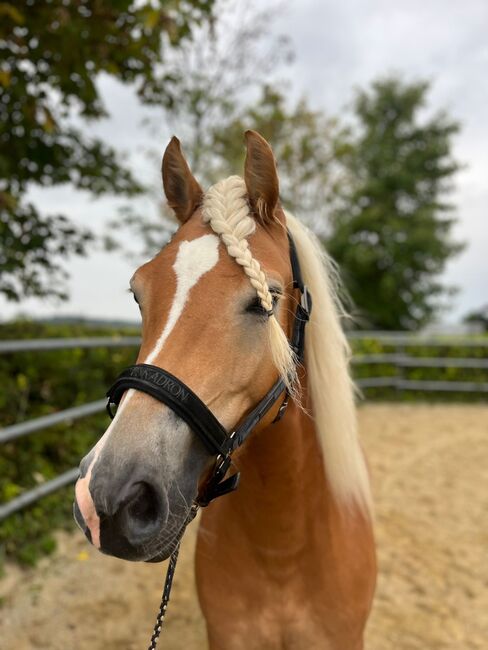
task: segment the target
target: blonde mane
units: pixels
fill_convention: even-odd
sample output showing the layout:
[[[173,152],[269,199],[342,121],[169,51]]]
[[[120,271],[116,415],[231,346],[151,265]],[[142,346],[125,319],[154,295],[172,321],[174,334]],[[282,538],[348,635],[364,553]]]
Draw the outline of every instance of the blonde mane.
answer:
[[[339,319],[344,312],[337,295],[337,272],[332,261],[325,252],[315,235],[311,232],[291,214],[286,212],[287,227],[295,242],[304,281],[311,293],[313,301],[312,315],[306,329],[305,360],[316,432],[321,444],[327,479],[333,492],[340,501],[359,505],[365,513],[372,514],[372,502],[368,470],[358,437],[353,384],[349,372],[350,349]]]
[[[368,515],[372,512],[369,476],[364,456],[358,439],[353,384],[349,374],[349,347],[340,323],[340,316],[343,312],[336,291],[336,273],[332,261],[323,250],[317,238],[291,214],[286,213],[287,226],[295,242],[304,281],[312,294],[313,304],[311,320],[306,329],[305,362],[311,399],[312,415],[322,450],[326,476],[331,489],[338,500],[347,504],[355,503]],[[269,315],[269,342],[273,360],[278,371],[294,396],[296,378],[295,361],[285,333],[272,312],[273,304],[266,277],[258,262],[252,255],[247,238],[255,232],[256,222],[250,213],[245,183],[239,176],[232,176],[212,186],[206,193],[203,202],[203,218],[224,243],[230,256],[242,267]]]
[[[230,256],[241,266],[255,289],[263,307],[268,314],[268,339],[273,362],[291,394],[295,395],[296,383],[296,366],[292,351],[285,334],[274,313],[272,296],[265,275],[258,262],[252,255],[247,238],[255,232],[256,223],[250,212],[245,181],[237,176],[232,176],[215,184],[206,192],[203,202],[203,221],[208,224],[224,243]]]

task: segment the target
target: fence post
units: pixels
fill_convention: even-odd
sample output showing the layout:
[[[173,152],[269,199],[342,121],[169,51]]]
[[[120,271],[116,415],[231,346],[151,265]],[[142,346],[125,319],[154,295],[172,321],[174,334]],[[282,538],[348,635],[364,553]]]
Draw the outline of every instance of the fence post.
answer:
[[[405,369],[401,362],[402,357],[404,357],[406,353],[406,349],[404,343],[398,342],[402,339],[398,339],[395,345],[396,365],[396,386],[397,394],[401,395],[403,391],[402,388],[402,381],[405,377],[404,375]]]

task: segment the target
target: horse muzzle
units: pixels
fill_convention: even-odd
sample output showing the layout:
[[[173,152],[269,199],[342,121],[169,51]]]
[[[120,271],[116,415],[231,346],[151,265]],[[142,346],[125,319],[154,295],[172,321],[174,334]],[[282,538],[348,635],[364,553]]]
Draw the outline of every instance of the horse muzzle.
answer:
[[[76,499],[74,505],[74,516],[77,523],[91,543],[104,553],[123,559],[135,561],[151,560],[156,557],[162,560],[170,555],[179,538],[178,516],[169,516],[169,506],[167,492],[155,482],[151,482],[147,477],[134,477],[119,486],[110,485],[94,476],[88,487],[83,478],[78,481],[76,488]],[[181,513],[181,529],[186,513]]]

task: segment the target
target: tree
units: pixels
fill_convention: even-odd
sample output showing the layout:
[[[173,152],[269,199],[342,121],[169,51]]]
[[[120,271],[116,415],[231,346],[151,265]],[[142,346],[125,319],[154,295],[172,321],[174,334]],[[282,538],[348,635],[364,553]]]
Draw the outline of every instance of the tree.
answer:
[[[235,164],[241,160],[244,150],[243,130],[239,131],[235,143],[232,138],[245,113],[259,102],[260,93],[272,74],[275,83],[281,65],[292,58],[288,38],[269,32],[279,8],[278,4],[269,5],[264,9],[255,1],[216,0],[214,8],[215,21],[201,25],[193,34],[193,38],[171,53],[165,63],[171,77],[179,75],[178,100],[173,106],[161,106],[161,114],[146,123],[155,142],[163,142],[176,134],[181,141],[192,171],[204,188],[230,173],[242,173],[242,168]],[[169,238],[176,227],[171,210],[167,210],[162,197],[160,178],[150,192],[159,209],[153,217],[139,213],[132,205],[124,208],[118,218],[110,223],[106,238],[107,246],[122,249],[124,253],[141,259],[155,254]],[[133,236],[130,250],[118,237],[121,227],[131,229]],[[149,158],[154,169],[158,169],[161,163],[162,149],[150,151]]]
[[[155,140],[160,141],[172,134],[178,135],[192,169],[202,186],[206,187],[231,174],[242,174],[245,150],[243,134],[246,129],[258,130],[272,144],[279,167],[282,199],[285,207],[296,212],[318,231],[323,231],[339,167],[334,163],[333,135],[337,136],[339,129],[336,120],[330,119],[321,112],[312,110],[305,99],[295,102],[289,102],[286,83],[277,79],[283,65],[293,58],[287,37],[273,35],[268,31],[279,5],[263,10],[251,2],[237,4],[226,0],[217,0],[214,12],[220,17],[215,23],[204,25],[194,34],[194,38],[172,53],[169,68],[179,71],[182,78],[178,104],[171,111],[163,107],[163,114],[150,124]],[[117,246],[116,236],[122,224],[129,227],[135,235],[134,241],[143,243],[143,251],[129,251],[143,257],[154,254],[169,237],[175,226],[163,205],[154,219],[128,210],[112,225],[108,243]],[[161,150],[151,153],[152,163],[155,169],[160,165]],[[155,201],[161,203],[160,181],[153,191]],[[166,134],[160,132],[169,128]]]
[[[415,329],[427,323],[439,310],[441,297],[450,291],[438,278],[447,261],[463,247],[452,240],[453,207],[446,199],[459,164],[452,157],[452,139],[460,127],[443,112],[426,119],[423,110],[426,104],[429,83],[408,83],[392,78],[375,82],[370,90],[358,92],[354,104],[357,127],[336,142],[336,155],[344,167],[348,180],[341,185],[339,200],[331,216],[331,233],[326,242],[328,250],[341,267],[343,278],[364,325],[384,329]]]
[[[110,1],[106,0],[54,0],[48,3],[31,0],[0,4],[0,181],[0,293],[13,301],[25,296],[63,296],[61,258],[72,253],[82,254],[90,237],[88,229],[78,230],[62,215],[43,215],[25,196],[31,185],[51,186],[66,183],[96,195],[108,193],[131,196],[141,191],[141,186],[112,149],[98,139],[87,136],[77,124],[82,123],[84,127],[106,115],[96,82],[101,72],[134,86],[142,102],[172,106],[178,93],[179,78],[168,73],[163,64],[167,54],[190,38],[193,28],[210,16],[213,0]]]
[[[218,160],[216,177],[222,177],[230,173],[242,174],[244,160],[243,133],[248,129],[256,130],[270,142],[277,162],[280,180],[280,196],[284,207],[294,212],[319,234],[326,232],[327,220],[341,177],[341,171],[335,159],[334,142],[341,132],[338,121],[328,117],[322,112],[311,109],[305,98],[291,104],[283,90],[264,84],[259,98],[253,105],[245,108],[222,129],[218,125],[212,130],[213,154]]]

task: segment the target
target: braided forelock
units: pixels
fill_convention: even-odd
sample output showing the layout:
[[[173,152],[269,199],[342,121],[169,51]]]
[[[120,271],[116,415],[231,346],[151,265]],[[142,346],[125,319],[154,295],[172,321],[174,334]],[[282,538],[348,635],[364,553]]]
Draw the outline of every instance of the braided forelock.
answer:
[[[243,269],[257,293],[263,307],[269,315],[269,339],[273,360],[289,391],[295,393],[296,373],[295,360],[287,338],[273,312],[273,300],[266,277],[259,263],[252,255],[247,238],[255,232],[256,224],[254,219],[251,215],[247,198],[247,190],[244,180],[237,176],[232,176],[215,184],[206,192],[203,202],[203,219],[221,239],[230,255]]]

